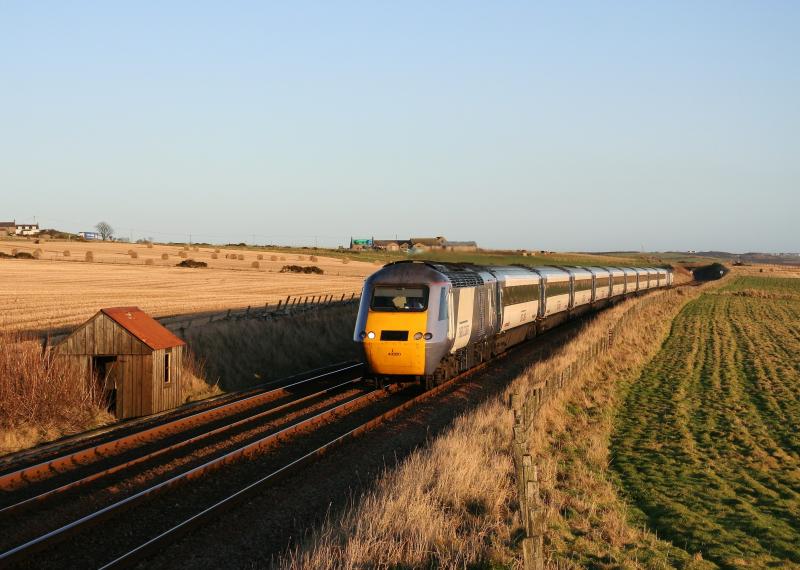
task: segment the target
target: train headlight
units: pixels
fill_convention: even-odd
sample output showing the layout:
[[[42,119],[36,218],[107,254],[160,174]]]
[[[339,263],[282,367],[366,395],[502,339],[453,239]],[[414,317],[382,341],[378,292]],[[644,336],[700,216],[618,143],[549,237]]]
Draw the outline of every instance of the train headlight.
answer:
[[[425,332],[424,338],[425,340],[429,340],[432,339],[432,333],[427,332],[426,334]]]
[[[366,331],[361,331],[363,332],[360,332],[359,336],[362,340],[366,338],[367,336],[367,335]]]
[[[367,337],[370,339],[375,339],[376,336],[374,332],[372,331],[371,331],[367,333]]]
[[[420,340],[423,338],[423,334],[421,332],[417,332],[414,336],[415,341],[416,340]]]

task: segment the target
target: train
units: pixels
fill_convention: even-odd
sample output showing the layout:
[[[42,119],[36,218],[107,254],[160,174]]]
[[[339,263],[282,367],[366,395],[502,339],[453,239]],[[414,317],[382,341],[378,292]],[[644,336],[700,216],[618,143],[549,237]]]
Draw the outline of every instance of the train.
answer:
[[[430,389],[569,319],[648,290],[673,286],[674,275],[670,269],[647,267],[623,267],[493,266],[413,260],[389,263],[365,280],[354,333],[354,341],[361,346],[368,376],[381,384],[417,381],[426,389]]]

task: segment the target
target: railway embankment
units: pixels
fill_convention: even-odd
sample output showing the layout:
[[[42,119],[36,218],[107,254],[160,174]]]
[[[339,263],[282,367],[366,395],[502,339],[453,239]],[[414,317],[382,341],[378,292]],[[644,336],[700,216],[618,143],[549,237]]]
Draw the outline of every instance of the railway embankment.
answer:
[[[200,400],[225,392],[244,390],[274,380],[356,357],[352,334],[357,306],[346,304],[317,310],[301,311],[279,319],[225,319],[186,328],[182,332],[189,346],[183,365],[183,400],[188,401]],[[116,420],[106,409],[107,404],[101,392],[80,369],[42,349],[39,339],[19,332],[0,331],[0,455],[27,449],[40,444],[102,426],[112,426]]]
[[[610,468],[609,442],[619,395],[618,387],[637,378],[669,333],[675,315],[690,301],[713,284],[657,292],[619,304],[581,325],[579,334],[561,345],[548,357],[526,367],[492,397],[465,412],[426,445],[412,452],[343,510],[332,515],[301,544],[284,555],[276,564],[283,569],[370,567],[461,567],[475,565],[524,565],[523,549],[540,544],[539,559],[548,567],[583,567],[600,563],[639,566],[666,561],[697,563],[694,559],[628,518],[628,508],[616,489]],[[533,471],[521,468],[522,458],[538,472],[534,486],[520,485],[520,478]],[[515,413],[510,407],[512,393],[520,408]],[[527,496],[525,489],[535,489],[536,496]]]

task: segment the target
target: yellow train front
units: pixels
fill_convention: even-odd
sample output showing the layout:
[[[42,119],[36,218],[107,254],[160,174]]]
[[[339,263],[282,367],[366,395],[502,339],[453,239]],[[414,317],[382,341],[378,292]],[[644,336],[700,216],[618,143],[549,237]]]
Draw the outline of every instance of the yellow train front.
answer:
[[[453,343],[450,328],[448,301],[450,285],[446,277],[429,265],[421,263],[401,262],[388,265],[368,278],[365,283],[355,331],[355,341],[363,345],[365,361],[371,375],[377,378],[390,378],[394,380],[411,380],[433,375],[442,359],[449,351]]]

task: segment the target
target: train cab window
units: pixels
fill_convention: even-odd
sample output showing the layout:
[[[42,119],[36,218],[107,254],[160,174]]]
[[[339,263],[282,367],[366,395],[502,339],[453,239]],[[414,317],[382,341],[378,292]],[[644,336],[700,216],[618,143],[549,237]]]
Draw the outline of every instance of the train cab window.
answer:
[[[392,312],[393,311],[400,312],[418,312],[426,310],[428,298],[428,288],[423,286],[395,287],[378,286],[374,289],[371,305],[372,310]]]

